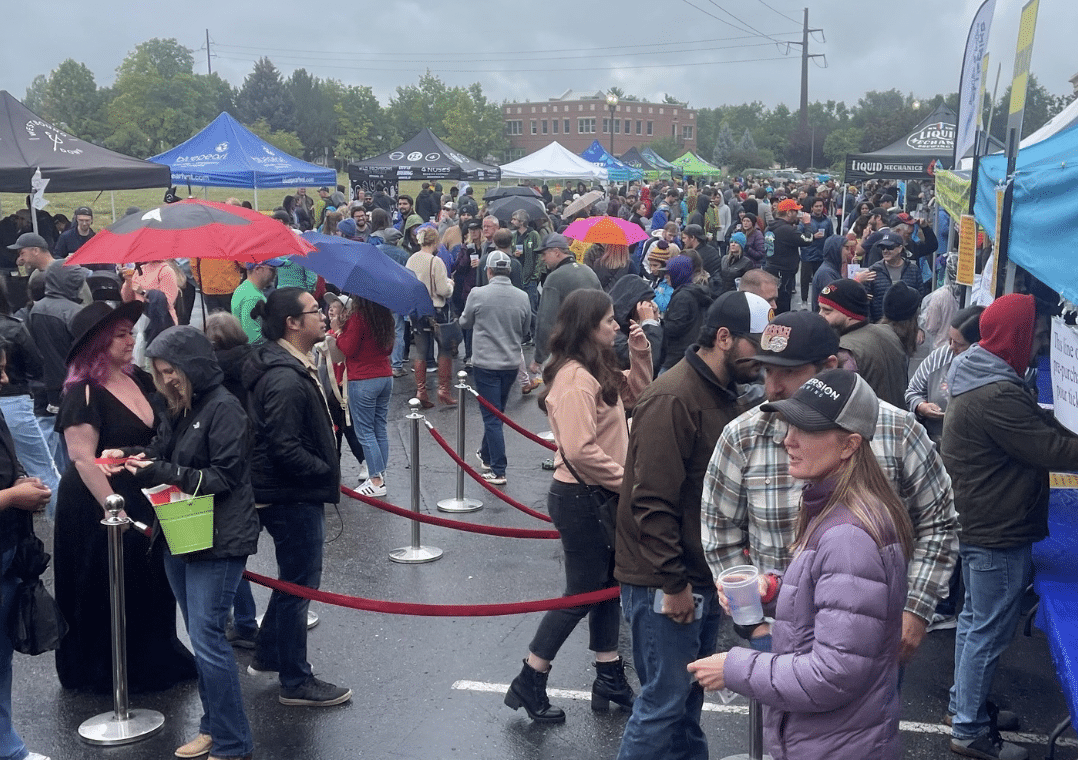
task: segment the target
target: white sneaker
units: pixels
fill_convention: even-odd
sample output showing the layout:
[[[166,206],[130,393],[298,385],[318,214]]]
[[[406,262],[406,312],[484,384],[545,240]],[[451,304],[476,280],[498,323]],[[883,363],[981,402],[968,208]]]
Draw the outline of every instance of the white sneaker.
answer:
[[[387,495],[387,490],[384,479],[382,485],[376,485],[369,479],[368,479],[356,489],[359,494],[370,497],[381,497]]]
[[[507,479],[505,475],[499,475],[491,471],[487,471],[480,476],[487,482],[493,485],[504,485],[507,483]]]
[[[49,757],[39,753],[33,752],[29,752],[25,760],[52,760]]]
[[[479,468],[481,472],[486,472],[490,471],[490,467],[488,463],[484,461],[481,452],[477,450],[476,453],[476,457],[478,461],[480,466]]]
[[[358,476],[361,483],[369,478],[369,473],[368,466],[366,461],[360,463],[359,473]]]

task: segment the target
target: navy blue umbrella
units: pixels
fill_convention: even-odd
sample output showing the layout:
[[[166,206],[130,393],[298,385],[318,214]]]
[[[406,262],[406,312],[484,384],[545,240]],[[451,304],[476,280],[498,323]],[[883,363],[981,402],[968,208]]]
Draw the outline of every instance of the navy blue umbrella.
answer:
[[[397,263],[374,245],[313,232],[306,232],[301,236],[315,246],[316,250],[293,260],[317,274],[346,293],[358,296],[382,305],[399,314],[408,315],[414,311],[421,315],[434,314],[434,306],[426,287],[418,280],[413,272]]]

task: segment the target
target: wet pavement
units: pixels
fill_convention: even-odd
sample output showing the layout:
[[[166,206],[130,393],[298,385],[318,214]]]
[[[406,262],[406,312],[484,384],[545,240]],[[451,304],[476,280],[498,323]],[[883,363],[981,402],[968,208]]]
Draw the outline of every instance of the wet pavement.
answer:
[[[505,687],[518,671],[540,614],[497,617],[427,618],[370,613],[312,603],[321,621],[309,634],[309,658],[318,677],[353,688],[352,702],[333,708],[284,707],[278,703],[276,678],[248,676],[249,651],[235,650],[259,760],[415,759],[472,758],[507,760],[611,760],[617,754],[625,712],[592,713],[588,701],[593,673],[583,625],[567,641],[550,674],[551,700],[568,712],[565,725],[540,726],[502,704]],[[558,541],[485,536],[423,525],[422,542],[444,550],[441,560],[418,566],[389,562],[389,551],[410,544],[410,522],[344,497],[338,508],[328,507],[323,590],[384,600],[440,604],[485,604],[548,598],[561,594],[563,579]],[[58,686],[51,653],[34,658],[15,655],[14,720],[29,748],[58,760],[171,758],[175,748],[195,735],[201,708],[194,682],[164,693],[131,695],[131,706],[159,710],[167,718],[162,732],[135,744],[107,749],[81,743],[76,730],[84,719],[111,710],[111,698],[66,693]],[[1032,756],[1042,758],[1044,737],[1067,714],[1043,633],[1034,628],[1030,639],[1020,632],[1003,658],[996,680],[997,703],[1020,713]],[[954,631],[931,632],[904,676],[904,737],[908,758],[956,758],[947,748],[948,729],[940,725],[953,669]],[[466,481],[466,495],[483,500],[484,509],[464,516],[437,512],[436,501],[455,495],[455,469],[427,431],[419,430],[423,512],[488,525],[546,529],[550,526],[497,500],[474,482]],[[403,418],[415,383],[410,375],[395,381],[390,417],[390,456],[387,501],[409,508],[411,422]],[[509,495],[543,512],[550,473],[539,466],[551,453],[507,428]],[[742,697],[727,707],[709,696],[703,720],[713,759],[747,751],[747,711]],[[534,399],[514,390],[506,413],[535,432],[548,429]],[[467,403],[467,457],[471,464],[483,430],[476,401],[469,396]],[[437,406],[425,414],[448,441],[456,441],[456,410]],[[259,551],[247,564],[252,571],[275,576],[272,544],[264,533]],[[346,450],[344,457],[344,484],[356,487],[356,462]],[[1072,731],[1056,758],[1078,758]],[[259,609],[264,609],[268,590],[254,586]],[[48,536],[48,524],[38,518],[38,535]],[[622,652],[631,652],[624,630]]]

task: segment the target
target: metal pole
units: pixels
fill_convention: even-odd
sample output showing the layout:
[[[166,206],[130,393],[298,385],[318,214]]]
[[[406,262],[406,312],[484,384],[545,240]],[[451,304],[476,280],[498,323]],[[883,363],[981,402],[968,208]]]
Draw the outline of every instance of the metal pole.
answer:
[[[418,397],[409,400],[410,413],[405,418],[412,421],[411,487],[412,512],[420,514],[420,456],[419,425],[425,418],[419,411],[421,405]],[[439,547],[423,547],[420,542],[420,523],[413,519],[411,529],[411,545],[391,551],[389,557],[391,561],[404,564],[416,564],[429,562],[439,559],[443,553]]]
[[[472,498],[464,498],[464,486],[465,474],[463,468],[458,465],[457,470],[456,497],[442,500],[437,503],[437,508],[442,512],[460,513],[473,512],[482,508],[482,502]],[[458,381],[456,387],[458,392],[457,454],[461,459],[465,459],[465,435],[466,417],[465,412],[466,392],[469,387],[467,383],[467,372],[462,370],[457,373]]]
[[[771,760],[771,755],[763,755],[762,722],[762,711],[760,703],[754,699],[749,701],[749,745],[747,753],[741,753],[725,757],[723,760]]]
[[[79,728],[79,736],[89,744],[112,746],[132,743],[158,732],[164,725],[164,715],[153,710],[129,709],[127,682],[125,604],[122,531],[132,520],[118,517],[124,506],[124,498],[116,493],[106,497],[107,518],[100,522],[108,528],[108,543],[113,676],[114,712],[96,715],[82,723]]]

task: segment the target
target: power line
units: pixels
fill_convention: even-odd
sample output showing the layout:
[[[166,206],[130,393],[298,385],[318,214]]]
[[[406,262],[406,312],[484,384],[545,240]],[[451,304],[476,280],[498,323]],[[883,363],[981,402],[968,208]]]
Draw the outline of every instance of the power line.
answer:
[[[760,3],[777,14],[797,25],[801,27],[801,22],[789,16],[773,7],[763,0],[758,0]]]
[[[724,13],[742,24],[757,35],[771,40],[777,43],[780,41],[769,35],[765,34],[733,14],[720,5],[714,0],[708,0],[710,3]]]
[[[750,28],[746,28],[730,22],[696,5],[688,0],[681,1],[703,14],[730,27],[753,36],[760,36],[770,40],[776,43],[784,42]],[[725,12],[733,18],[736,18],[712,0],[708,0],[714,5]]]

